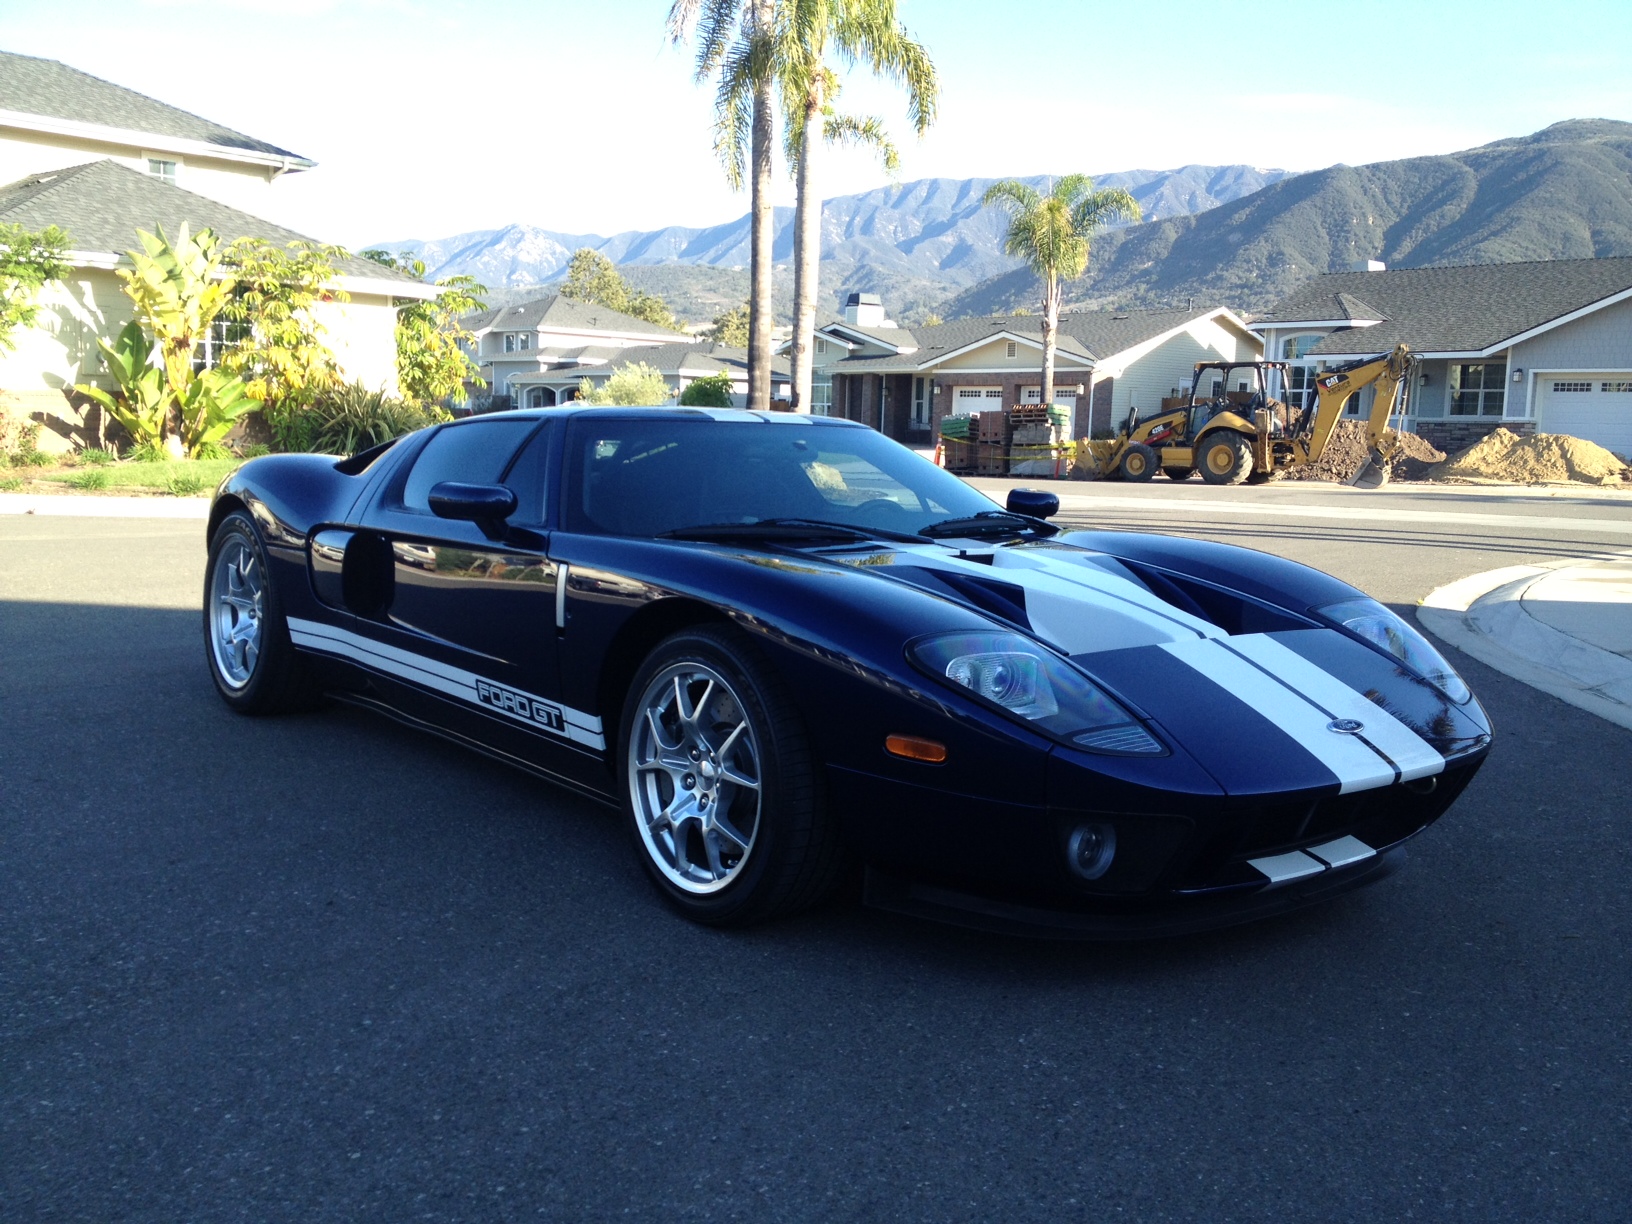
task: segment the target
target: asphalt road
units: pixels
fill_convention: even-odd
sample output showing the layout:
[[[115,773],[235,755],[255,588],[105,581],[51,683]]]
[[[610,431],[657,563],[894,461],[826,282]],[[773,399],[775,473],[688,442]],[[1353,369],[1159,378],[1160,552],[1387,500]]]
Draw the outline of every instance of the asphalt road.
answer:
[[[1632,1208],[1631,734],[1458,657],[1499,728],[1496,752],[1463,800],[1414,844],[1405,870],[1371,889],[1290,918],[1202,938],[1126,947],[1040,944],[969,934],[862,909],[853,900],[747,935],[706,932],[671,917],[641,875],[609,812],[358,711],[253,721],[226,712],[206,677],[196,609],[203,559],[201,524],[0,517],[0,1219],[113,1221],[532,1220],[1626,1220]],[[1316,562],[1402,608],[1446,580],[1500,565],[1632,547],[1632,501],[1611,496],[1550,499],[1292,489],[1195,490],[1064,487],[1070,520],[1190,531]]]

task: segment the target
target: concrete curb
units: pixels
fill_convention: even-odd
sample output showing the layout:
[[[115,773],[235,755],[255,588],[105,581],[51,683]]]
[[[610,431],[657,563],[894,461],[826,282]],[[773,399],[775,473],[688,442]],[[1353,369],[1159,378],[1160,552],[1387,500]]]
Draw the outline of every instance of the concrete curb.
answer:
[[[0,514],[51,516],[206,520],[212,500],[207,497],[169,497],[153,498],[114,496],[44,495],[0,493]]]
[[[1567,569],[1600,563],[1567,559],[1542,565],[1508,567],[1474,575],[1435,590],[1423,600],[1417,611],[1418,620],[1436,636],[1511,677],[1625,728],[1632,729],[1632,660],[1543,623],[1525,608],[1526,591]]]

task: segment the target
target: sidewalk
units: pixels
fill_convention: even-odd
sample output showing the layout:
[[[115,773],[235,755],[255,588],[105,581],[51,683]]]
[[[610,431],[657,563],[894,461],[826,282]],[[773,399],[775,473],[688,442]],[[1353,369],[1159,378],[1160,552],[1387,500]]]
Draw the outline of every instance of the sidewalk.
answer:
[[[207,520],[211,503],[210,497],[146,497],[106,495],[0,493],[0,514],[53,516],[186,519]]]
[[[1418,619],[1434,634],[1504,674],[1632,730],[1632,553],[1609,559],[1560,561],[1541,565],[1507,567],[1468,577],[1430,593],[1418,608]]]

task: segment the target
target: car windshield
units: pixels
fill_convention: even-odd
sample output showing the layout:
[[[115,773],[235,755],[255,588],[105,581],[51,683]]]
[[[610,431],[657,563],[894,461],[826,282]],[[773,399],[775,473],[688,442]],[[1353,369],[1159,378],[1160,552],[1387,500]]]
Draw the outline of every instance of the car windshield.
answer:
[[[814,423],[807,417],[720,419],[674,412],[661,417],[588,416],[574,420],[570,445],[566,526],[570,530],[651,538],[694,528],[792,519],[840,524],[865,532],[914,533],[949,517],[974,515],[995,509],[990,499],[912,451],[870,429]]]

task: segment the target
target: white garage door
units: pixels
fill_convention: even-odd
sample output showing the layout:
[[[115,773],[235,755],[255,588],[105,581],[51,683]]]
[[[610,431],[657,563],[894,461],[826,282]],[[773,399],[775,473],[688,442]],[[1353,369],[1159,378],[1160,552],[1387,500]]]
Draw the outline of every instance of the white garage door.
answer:
[[[1616,373],[1537,374],[1537,429],[1542,432],[1567,434],[1592,440],[1624,457],[1632,456],[1632,371]]]
[[[1001,387],[960,387],[956,387],[952,412],[956,415],[967,415],[987,411],[1000,411],[1002,407],[1003,392]]]

